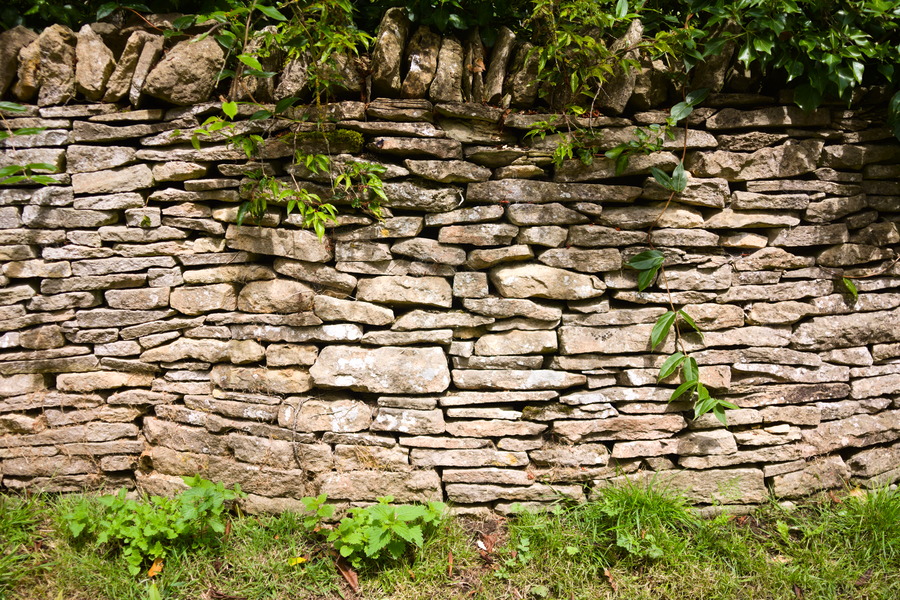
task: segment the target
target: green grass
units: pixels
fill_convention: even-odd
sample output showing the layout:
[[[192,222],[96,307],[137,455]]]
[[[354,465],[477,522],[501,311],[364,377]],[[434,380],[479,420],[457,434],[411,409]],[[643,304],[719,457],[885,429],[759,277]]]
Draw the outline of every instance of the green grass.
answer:
[[[683,500],[648,484],[603,489],[590,504],[561,506],[545,513],[522,513],[510,519],[448,519],[417,553],[397,561],[366,565],[358,574],[363,598],[402,600],[447,599],[503,600],[582,599],[711,600],[754,599],[793,600],[836,599],[895,600],[900,597],[900,491],[887,489],[822,497],[789,509],[772,502],[748,516],[699,519]],[[273,516],[234,516],[227,536],[218,543],[171,554],[155,581],[163,599],[332,599],[357,597],[336,571],[333,554],[321,535],[310,535],[296,514]],[[78,544],[69,539],[61,516],[81,499],[69,496],[25,498],[0,495],[0,598],[23,600],[149,600],[147,577],[130,577],[115,548],[88,541]],[[308,559],[299,565],[288,564],[296,556]]]

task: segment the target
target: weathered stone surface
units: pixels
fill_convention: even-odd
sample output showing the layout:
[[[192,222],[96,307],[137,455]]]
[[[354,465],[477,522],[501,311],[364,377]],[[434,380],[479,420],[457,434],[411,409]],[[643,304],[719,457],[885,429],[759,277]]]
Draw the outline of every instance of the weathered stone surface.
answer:
[[[430,470],[412,471],[408,473],[388,472],[380,470],[372,471],[349,471],[341,473],[327,473],[320,476],[316,481],[319,492],[326,494],[329,498],[337,500],[366,501],[376,497],[388,495],[393,496],[398,503],[439,501],[442,497],[440,478],[436,472]]]
[[[282,256],[310,262],[327,262],[334,256],[331,248],[326,242],[318,240],[313,232],[302,230],[297,230],[248,227],[240,227],[233,225],[229,225],[226,232],[226,243],[227,247],[263,254]]]
[[[225,283],[205,286],[182,287],[172,290],[170,296],[170,306],[181,313],[189,315],[197,315],[216,310],[234,310],[237,306],[237,286]]]
[[[313,310],[318,317],[325,321],[344,321],[374,325],[388,325],[394,321],[393,310],[366,302],[344,300],[321,295],[316,295],[313,300]]]
[[[257,313],[293,313],[307,311],[312,308],[315,293],[312,288],[302,283],[290,280],[280,279],[254,281],[247,284],[241,289],[237,299],[237,309],[243,311]]]
[[[126,387],[149,387],[153,380],[153,375],[140,373],[130,373],[99,371],[90,373],[64,373],[57,376],[56,381],[57,389],[64,392],[87,392],[105,389],[116,389]]]
[[[233,367],[229,365],[215,365],[210,372],[210,380],[221,388],[273,394],[295,394],[305,392],[312,388],[312,382],[308,372],[300,369],[276,369],[237,367]]]
[[[463,102],[462,81],[464,73],[463,60],[463,50],[462,45],[454,35],[444,35],[442,41],[438,57],[437,71],[429,89],[429,96],[436,102]]]
[[[801,470],[773,477],[773,487],[775,495],[782,498],[797,498],[806,496],[818,490],[842,487],[850,477],[850,469],[838,455],[819,459],[809,463]]]
[[[527,370],[523,371],[515,370],[458,370],[453,371],[453,382],[458,388],[466,390],[477,389],[534,390],[544,390],[563,389],[584,384],[587,379],[584,375],[552,370]]]
[[[691,503],[707,503],[712,502],[725,504],[756,503],[764,501],[768,494],[762,469],[737,468],[735,469],[715,469],[700,471],[683,470],[679,471],[662,471],[630,476],[623,476],[601,481],[600,487],[620,484],[626,479],[645,481],[652,479],[659,484],[682,494]]]
[[[432,277],[410,277],[384,276],[364,280],[359,283],[357,296],[359,300],[390,304],[416,304],[449,308],[452,302],[452,290],[450,285],[444,278]]]
[[[808,113],[795,106],[781,106],[745,111],[728,108],[721,110],[711,117],[707,119],[706,124],[709,129],[728,129],[782,127],[788,126],[795,127],[824,127],[829,125],[831,121],[830,110],[823,108]]]
[[[380,407],[377,411],[372,426],[372,430],[396,432],[415,435],[439,434],[445,432],[445,424],[442,410],[417,410],[398,408]]]
[[[595,276],[584,275],[548,266],[531,264],[503,265],[493,268],[490,273],[490,279],[504,297],[523,298],[535,297],[555,299],[574,300],[593,298],[601,295],[606,289],[605,284]]]
[[[553,433],[573,443],[583,440],[599,441],[604,440],[628,440],[636,438],[649,440],[667,438],[686,427],[686,421],[679,415],[653,415],[651,416],[620,416],[596,420],[556,421],[553,425]]]
[[[376,96],[398,97],[401,86],[401,60],[409,31],[410,23],[404,9],[400,7],[394,7],[386,11],[380,23],[371,63],[373,67],[372,80],[373,91]]]
[[[148,362],[165,362],[172,363],[189,359],[212,363],[221,362],[231,362],[237,364],[251,363],[260,361],[266,355],[265,350],[262,346],[251,340],[237,341],[238,340],[223,341],[207,339],[203,340],[179,339],[171,344],[150,349],[141,354],[141,360]]]
[[[75,73],[75,85],[77,92],[83,95],[88,101],[97,101],[101,99],[105,91],[107,83],[116,66],[112,51],[107,47],[100,36],[88,25],[84,25],[77,34]]]
[[[443,351],[439,347],[421,348],[385,347],[370,349],[336,346],[328,346],[323,349],[310,372],[316,385],[331,388],[347,388],[357,391],[376,393],[428,393],[443,392],[450,384],[450,374]]]
[[[38,35],[21,25],[16,26],[0,34],[0,96],[4,96],[16,75],[18,65],[17,60],[20,50],[35,41]]]
[[[528,456],[523,452],[506,452],[490,449],[435,449],[415,448],[410,451],[410,461],[414,466],[423,467],[447,466],[452,467],[509,467],[524,466],[528,464]]]
[[[400,89],[400,96],[404,98],[424,98],[436,74],[438,63],[438,56],[441,45],[441,36],[434,33],[426,26],[420,26],[414,33],[406,47],[405,61],[407,65],[406,74]]]
[[[467,200],[474,202],[503,202],[516,203],[520,202],[539,203],[562,202],[630,202],[640,195],[642,189],[636,187],[578,183],[557,183],[528,180],[506,179],[503,180],[469,184],[467,190]]]
[[[363,431],[368,429],[372,423],[372,409],[364,403],[357,400],[341,399],[294,398],[281,405],[278,418],[279,425],[285,428],[298,431],[309,432],[325,431],[339,433]]]
[[[895,444],[890,446],[875,448],[864,450],[855,454],[847,460],[847,464],[853,477],[866,478],[871,478],[895,469],[900,462],[900,445]]]
[[[743,181],[761,179],[788,178],[810,172],[815,169],[824,144],[818,140],[807,140],[800,142],[790,141],[778,147],[761,149],[749,155],[724,151],[717,151],[710,153],[698,152],[690,157],[686,166],[695,175],[701,177],[720,177],[730,181]]]
[[[538,256],[538,260],[545,265],[567,269],[573,269],[577,271],[593,273],[605,271],[612,271],[620,269],[622,265],[621,254],[616,249],[595,249],[563,248],[544,251]]]
[[[143,164],[93,173],[76,173],[72,175],[72,184],[76,194],[103,194],[118,193],[145,189],[153,185],[153,177],[150,168]]]
[[[900,308],[888,311],[881,311],[852,314],[814,317],[808,321],[800,324],[796,329],[792,338],[792,347],[808,350],[826,350],[837,348],[853,347],[865,344],[893,342],[900,341]]]
[[[452,139],[405,138],[397,137],[375,137],[367,147],[374,152],[395,155],[399,155],[404,157],[417,156],[432,157],[440,159],[463,159],[462,145],[459,141]]]
[[[143,87],[143,92],[149,95],[171,103],[184,106],[205,101],[209,98],[225,59],[222,49],[211,36],[199,41],[190,40],[176,44],[148,75]]]
[[[802,436],[804,441],[815,446],[818,452],[824,454],[840,448],[863,447],[900,438],[900,422],[897,411],[886,411],[876,415],[869,415],[861,414],[852,416],[846,419],[824,422],[814,429],[803,430]]]
[[[557,339],[554,331],[521,331],[513,330],[506,332],[482,336],[475,344],[475,353],[484,356],[493,356],[498,355],[503,356],[529,354],[541,354],[553,352],[557,349]]]

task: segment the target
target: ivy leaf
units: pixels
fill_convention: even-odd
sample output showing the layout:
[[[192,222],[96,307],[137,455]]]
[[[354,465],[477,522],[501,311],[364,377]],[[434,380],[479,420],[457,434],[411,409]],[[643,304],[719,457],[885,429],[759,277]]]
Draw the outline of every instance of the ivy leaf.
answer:
[[[676,313],[672,311],[666,311],[656,322],[651,332],[651,348],[654,349],[666,338],[675,320]]]
[[[279,21],[287,21],[287,17],[286,17],[274,7],[260,5],[256,5],[256,8],[265,15],[270,18]]]
[[[805,111],[812,111],[820,105],[822,100],[822,94],[811,85],[809,84],[802,84],[795,89],[794,97],[794,101],[799,107]]]

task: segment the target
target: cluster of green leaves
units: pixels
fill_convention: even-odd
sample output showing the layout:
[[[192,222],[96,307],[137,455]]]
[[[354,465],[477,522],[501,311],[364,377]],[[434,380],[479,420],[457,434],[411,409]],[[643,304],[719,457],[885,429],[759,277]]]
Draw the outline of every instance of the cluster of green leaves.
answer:
[[[15,164],[0,168],[0,185],[11,185],[25,182],[29,182],[41,185],[49,185],[56,183],[55,179],[45,174],[40,174],[39,172],[53,173],[57,172],[57,166],[47,163],[31,163],[23,165]],[[21,104],[5,101],[0,101],[0,118],[5,126],[0,132],[0,141],[16,136],[35,135],[46,129],[39,127],[11,129],[7,125],[2,113],[18,114],[26,112],[27,108]]]
[[[532,11],[527,22],[537,46],[532,50],[538,58],[538,79],[542,84],[539,89],[541,95],[557,110],[576,104],[587,104],[596,94],[600,85],[619,70],[638,66],[628,56],[628,47],[613,53],[607,41],[621,33],[637,15],[629,10],[629,1],[622,0],[533,0]]]
[[[137,501],[129,498],[124,488],[114,495],[103,496],[98,499],[103,508],[99,515],[91,504],[84,500],[63,516],[72,537],[77,539],[86,534],[95,536],[98,544],[110,544],[120,549],[132,575],[139,574],[145,562],[165,557],[177,545],[196,545],[209,543],[214,535],[225,533],[226,527],[224,519],[234,500],[245,496],[237,483],[232,490],[197,476],[181,478],[190,487],[173,498],[154,496]]]
[[[327,540],[332,543],[341,556],[347,559],[356,569],[368,563],[400,558],[411,548],[421,548],[424,542],[424,538],[438,527],[446,515],[446,506],[439,502],[430,502],[425,505],[391,505],[393,496],[378,497],[378,503],[367,507],[350,509],[350,516],[345,517],[327,536]]]
[[[725,410],[738,408],[734,403],[712,397],[705,385],[701,382],[699,368],[696,360],[682,348],[666,358],[657,376],[660,381],[676,374],[680,375],[682,382],[671,394],[669,401],[674,401],[687,395],[694,401],[694,417],[698,418],[704,414],[712,412],[719,421],[726,425]],[[683,322],[702,337],[702,332],[693,318],[681,308],[676,310],[674,306],[658,318],[651,331],[651,349],[655,350],[675,330],[676,346],[681,346],[681,334],[677,322]],[[638,288],[641,292],[652,284],[660,270],[664,270],[665,254],[655,249],[639,253],[628,261],[627,266],[638,271]],[[671,179],[679,178],[677,172]]]
[[[604,153],[606,157],[615,161],[616,173],[621,174],[626,168],[631,157],[638,154],[648,154],[662,150],[665,139],[674,140],[675,136],[674,130],[678,123],[690,116],[696,106],[705,100],[709,92],[708,88],[700,88],[687,94],[684,100],[674,105],[671,109],[663,124],[649,124],[646,130],[640,127],[636,128],[634,138],[615,147]],[[687,182],[683,165],[680,161],[671,178],[659,169],[654,167],[652,173],[657,182],[665,188],[675,193],[683,192]]]

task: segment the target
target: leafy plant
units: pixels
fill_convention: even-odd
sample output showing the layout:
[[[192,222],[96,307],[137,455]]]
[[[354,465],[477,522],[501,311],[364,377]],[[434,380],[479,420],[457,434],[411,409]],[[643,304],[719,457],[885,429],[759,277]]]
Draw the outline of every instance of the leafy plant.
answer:
[[[12,185],[17,183],[28,182],[44,185],[56,183],[55,179],[46,175],[38,174],[37,171],[45,171],[49,173],[54,173],[58,170],[55,165],[44,163],[30,163],[25,165],[9,165],[0,169],[0,185]],[[0,141],[16,136],[33,135],[42,132],[46,128],[20,128],[12,131],[2,113],[24,113],[28,108],[20,104],[6,101],[0,101],[0,118],[3,122],[5,130],[0,130]]]
[[[419,548],[423,546],[425,536],[431,533],[442,521],[445,515],[446,507],[442,502],[430,502],[426,505],[391,505],[393,496],[378,497],[378,503],[368,507],[350,509],[350,516],[343,518],[327,537],[341,556],[349,560],[355,568],[359,568],[367,562],[375,562],[387,558],[398,560],[412,547]]]
[[[246,496],[236,483],[232,490],[197,476],[182,478],[189,488],[173,498],[154,496],[137,501],[127,497],[127,490],[123,488],[115,495],[101,496],[95,500],[102,506],[99,513],[91,503],[84,500],[63,516],[69,532],[75,540],[86,534],[95,536],[98,543],[111,545],[120,549],[132,575],[137,575],[145,562],[165,558],[176,545],[189,545],[193,547],[206,543],[215,535],[225,533],[226,527],[224,517],[234,500]]]

